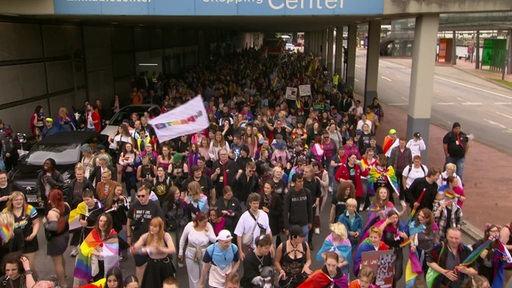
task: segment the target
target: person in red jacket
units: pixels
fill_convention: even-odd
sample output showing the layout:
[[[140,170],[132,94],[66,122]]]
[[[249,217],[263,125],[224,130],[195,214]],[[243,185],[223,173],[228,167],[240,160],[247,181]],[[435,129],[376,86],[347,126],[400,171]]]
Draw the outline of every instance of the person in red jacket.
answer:
[[[358,203],[358,207],[364,204],[364,197],[361,177],[368,176],[369,172],[361,162],[357,160],[357,155],[353,153],[348,156],[347,162],[339,167],[335,175],[335,180],[339,183],[346,181],[352,182],[354,184],[356,191],[356,199]]]

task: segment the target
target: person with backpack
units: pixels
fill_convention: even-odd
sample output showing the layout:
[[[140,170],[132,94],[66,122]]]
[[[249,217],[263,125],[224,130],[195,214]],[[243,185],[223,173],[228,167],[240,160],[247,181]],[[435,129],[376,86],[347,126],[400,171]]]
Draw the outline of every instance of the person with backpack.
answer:
[[[422,163],[420,154],[413,157],[413,163],[406,166],[402,172],[402,185],[400,188],[404,197],[407,192],[407,190],[416,178],[422,178],[426,176],[428,172],[428,167]]]

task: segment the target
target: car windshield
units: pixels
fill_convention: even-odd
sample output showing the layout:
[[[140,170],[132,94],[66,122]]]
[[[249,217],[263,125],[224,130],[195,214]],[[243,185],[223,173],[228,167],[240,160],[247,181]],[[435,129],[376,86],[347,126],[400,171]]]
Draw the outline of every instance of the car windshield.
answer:
[[[127,120],[131,119],[131,114],[135,112],[139,115],[139,117],[143,116],[144,112],[148,110],[148,106],[130,106],[132,107],[127,107],[122,109],[115,114],[111,119],[109,122],[109,125],[119,126],[122,122],[123,120],[127,119]]]
[[[45,160],[49,158],[55,159],[58,165],[66,165],[73,164],[79,162],[80,158],[80,144],[75,143],[71,144],[40,144],[35,146],[32,150],[27,156],[26,160],[27,164],[33,165],[42,166]]]

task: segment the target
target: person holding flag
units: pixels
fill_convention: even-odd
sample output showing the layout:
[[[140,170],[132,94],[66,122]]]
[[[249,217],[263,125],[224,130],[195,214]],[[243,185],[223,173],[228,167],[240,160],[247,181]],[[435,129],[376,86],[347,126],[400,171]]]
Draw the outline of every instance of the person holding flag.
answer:
[[[446,240],[439,243],[427,254],[427,264],[429,267],[426,277],[427,283],[427,287],[431,288],[436,287],[443,287],[452,288],[461,287],[462,283],[469,277],[478,275],[478,271],[473,268],[474,263],[467,265],[462,265],[471,253],[471,249],[462,243],[462,233],[459,228],[450,227],[448,230]]]

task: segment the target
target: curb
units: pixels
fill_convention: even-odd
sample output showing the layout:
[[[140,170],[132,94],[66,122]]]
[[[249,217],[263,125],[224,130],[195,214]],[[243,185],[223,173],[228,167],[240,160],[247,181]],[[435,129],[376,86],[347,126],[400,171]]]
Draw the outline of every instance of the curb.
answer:
[[[470,238],[475,242],[483,238],[484,232],[475,226],[468,222],[464,220],[461,226],[461,230],[464,234]]]
[[[481,75],[477,73],[474,73],[466,69],[455,66],[457,65],[452,65],[452,67],[458,70],[477,77],[490,83],[492,83],[501,87],[505,88],[509,90],[512,90],[512,88],[506,85],[504,85],[495,81],[493,81],[489,78]]]

